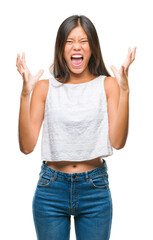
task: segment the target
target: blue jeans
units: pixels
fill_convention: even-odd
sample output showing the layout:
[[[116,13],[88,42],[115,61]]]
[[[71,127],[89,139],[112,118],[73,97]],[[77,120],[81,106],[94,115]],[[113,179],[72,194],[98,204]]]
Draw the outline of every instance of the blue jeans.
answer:
[[[103,159],[104,163],[100,166],[92,170],[79,173],[67,173],[55,170],[49,167],[43,162],[33,199],[32,206],[34,223],[38,240],[69,240],[70,234],[70,223],[71,215],[74,215],[75,230],[76,238],[78,240],[109,240],[110,236],[112,219],[112,200],[109,185],[106,160]]]

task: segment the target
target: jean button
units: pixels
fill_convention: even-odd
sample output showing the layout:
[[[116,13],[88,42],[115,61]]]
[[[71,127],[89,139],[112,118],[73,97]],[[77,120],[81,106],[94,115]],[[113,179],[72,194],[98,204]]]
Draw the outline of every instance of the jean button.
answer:
[[[76,178],[76,175],[71,176],[74,178]]]

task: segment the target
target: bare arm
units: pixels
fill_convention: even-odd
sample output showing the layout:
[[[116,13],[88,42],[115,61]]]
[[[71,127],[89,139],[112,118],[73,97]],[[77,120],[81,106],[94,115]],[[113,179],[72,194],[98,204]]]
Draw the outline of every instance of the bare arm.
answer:
[[[106,89],[108,100],[108,105],[109,125],[109,134],[111,143],[114,148],[119,149],[123,148],[126,142],[127,137],[128,133],[129,111],[129,94],[128,75],[128,71],[130,64],[135,60],[136,46],[132,52],[130,48],[128,50],[128,55],[124,63],[121,67],[119,71],[112,65],[111,68],[115,76],[115,78],[109,77],[107,78],[106,85]]]
[[[129,91],[122,92],[120,89],[118,84],[115,78],[109,77],[108,79],[107,77],[105,84],[107,95],[108,107],[109,127],[109,135],[111,144],[115,149],[119,149],[123,148],[126,142],[127,137],[128,133],[129,110]]]
[[[32,93],[31,99],[31,103],[30,100],[30,95],[24,96],[21,92],[20,101],[19,124],[19,141],[20,149],[23,153],[27,154],[33,151],[36,145],[43,120],[44,116],[44,113],[45,101],[47,93],[47,84],[46,86],[47,81],[45,80],[40,80],[36,85]]]
[[[44,103],[44,91],[43,93],[44,80],[42,80],[38,81],[44,71],[42,70],[39,71],[36,76],[33,76],[30,72],[26,64],[25,59],[25,54],[23,53],[21,60],[19,53],[17,56],[16,64],[18,72],[22,75],[23,81],[23,86],[22,91],[20,97],[20,101],[19,122],[18,128],[19,134],[19,141],[20,149],[23,153],[27,154],[33,151],[34,148],[36,144],[38,136],[42,121],[43,121]],[[32,91],[31,104],[30,101],[30,94]]]
[[[33,151],[35,143],[34,142],[34,136],[32,127],[30,117],[30,108],[29,103],[30,95],[25,96],[21,94],[20,99],[20,104],[19,121],[19,130],[18,128],[19,134],[19,144],[21,152],[27,154]]]
[[[129,114],[129,91],[125,92],[121,92],[120,95],[118,110],[116,116],[113,127],[111,136],[112,142],[116,143],[116,148],[119,149],[123,148],[126,142],[127,136],[128,136],[128,132]]]

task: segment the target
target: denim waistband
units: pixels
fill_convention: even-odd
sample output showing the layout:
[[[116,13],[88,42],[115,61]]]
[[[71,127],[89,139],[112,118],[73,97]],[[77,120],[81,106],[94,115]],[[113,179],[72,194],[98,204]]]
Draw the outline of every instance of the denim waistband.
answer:
[[[46,172],[47,173],[52,176],[54,176],[54,179],[58,178],[56,177],[67,179],[65,180],[70,180],[74,179],[72,180],[78,179],[76,180],[86,179],[91,177],[100,173],[106,172],[107,171],[107,167],[106,160],[103,159],[103,161],[102,165],[94,169],[88,171],[77,173],[68,173],[62,172],[58,170],[52,169],[54,168],[48,167],[45,163],[45,162],[42,163],[41,170]]]

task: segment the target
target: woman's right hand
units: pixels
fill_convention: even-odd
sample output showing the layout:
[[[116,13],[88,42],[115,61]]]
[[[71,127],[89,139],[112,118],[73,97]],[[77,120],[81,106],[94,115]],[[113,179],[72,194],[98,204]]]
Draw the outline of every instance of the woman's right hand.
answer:
[[[16,62],[17,70],[21,75],[23,79],[23,82],[22,95],[27,96],[25,95],[30,95],[31,92],[39,80],[39,79],[42,75],[44,72],[44,70],[42,69],[34,76],[31,74],[26,64],[25,57],[25,53],[23,53],[22,56],[22,58],[20,58],[20,54],[17,54],[17,58]]]

